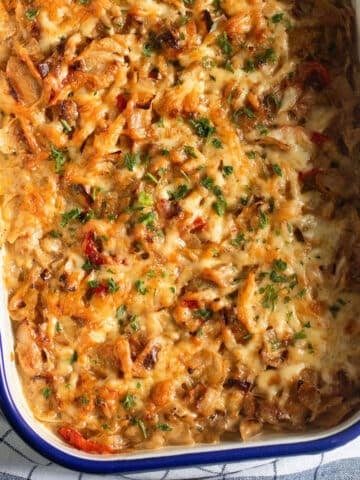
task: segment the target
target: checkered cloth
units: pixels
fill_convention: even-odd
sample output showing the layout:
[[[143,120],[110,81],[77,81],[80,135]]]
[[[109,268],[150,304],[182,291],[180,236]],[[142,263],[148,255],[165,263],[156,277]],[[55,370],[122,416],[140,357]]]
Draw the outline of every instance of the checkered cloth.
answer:
[[[226,464],[222,465],[197,467],[174,470],[165,470],[145,473],[109,475],[106,480],[124,479],[129,480],[189,480],[194,479],[201,480],[302,480],[360,480],[360,437],[348,445],[327,453],[314,455]],[[78,473],[65,469],[49,461],[34,451],[21,440],[10,427],[0,412],[0,480],[18,480],[22,479],[37,480],[98,480],[101,476]]]

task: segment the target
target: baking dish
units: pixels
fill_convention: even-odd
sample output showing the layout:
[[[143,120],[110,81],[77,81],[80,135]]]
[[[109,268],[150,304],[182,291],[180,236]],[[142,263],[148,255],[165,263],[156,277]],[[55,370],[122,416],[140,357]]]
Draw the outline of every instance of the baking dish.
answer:
[[[170,448],[160,451],[144,452],[122,455],[104,456],[88,455],[66,446],[53,434],[33,418],[24,400],[14,360],[12,362],[13,338],[10,322],[7,318],[6,295],[3,290],[1,294],[0,306],[3,310],[4,324],[0,333],[0,403],[11,424],[26,441],[40,452],[55,461],[73,469],[97,473],[105,473],[176,467],[217,462],[224,462],[255,458],[261,458],[292,454],[312,453],[336,447],[349,441],[360,433],[360,414],[355,415],[337,427],[326,431],[314,431],[299,435],[269,434],[261,439],[243,444],[236,442],[229,442],[216,445],[206,446]]]

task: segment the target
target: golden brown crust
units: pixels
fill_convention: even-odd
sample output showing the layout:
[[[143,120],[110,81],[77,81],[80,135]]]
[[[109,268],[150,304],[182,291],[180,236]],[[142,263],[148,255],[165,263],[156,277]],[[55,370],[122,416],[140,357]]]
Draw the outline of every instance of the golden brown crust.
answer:
[[[230,434],[245,440],[269,427],[296,431],[310,425],[331,426],[338,423],[358,405],[360,380],[359,201],[359,84],[354,42],[353,11],[346,2],[307,2],[268,0],[123,1],[96,0],[82,1],[38,0],[32,3],[0,1],[0,132],[2,223],[5,249],[5,279],[9,294],[9,310],[16,334],[15,350],[25,394],[35,415],[75,447],[97,454],[218,440]]]

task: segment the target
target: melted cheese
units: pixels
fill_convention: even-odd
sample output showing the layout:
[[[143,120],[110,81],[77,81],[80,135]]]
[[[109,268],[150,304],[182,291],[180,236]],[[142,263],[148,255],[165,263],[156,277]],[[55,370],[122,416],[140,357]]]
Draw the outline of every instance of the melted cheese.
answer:
[[[335,425],[356,406],[359,396],[360,294],[358,272],[360,223],[356,207],[359,196],[354,123],[351,118],[357,82],[350,84],[345,69],[351,61],[359,74],[345,31],[350,28],[353,11],[327,0],[309,12],[276,0],[171,1],[93,0],[86,2],[37,0],[35,8],[19,1],[15,11],[0,1],[0,134],[2,227],[6,252],[4,275],[9,294],[9,310],[16,333],[16,355],[25,395],[36,417],[54,429],[72,446],[91,452],[106,453],[184,443],[216,441],[229,434],[246,439],[267,425],[297,430],[308,425]],[[337,28],[339,45],[328,44],[318,32]],[[349,59],[328,53],[335,48]]]

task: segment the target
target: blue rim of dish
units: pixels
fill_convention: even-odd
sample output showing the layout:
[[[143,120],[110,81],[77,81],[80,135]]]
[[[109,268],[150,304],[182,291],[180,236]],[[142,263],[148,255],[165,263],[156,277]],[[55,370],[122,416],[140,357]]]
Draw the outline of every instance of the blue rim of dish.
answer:
[[[245,447],[225,450],[202,452],[196,452],[185,454],[176,454],[162,457],[124,460],[91,460],[82,458],[66,453],[45,440],[36,433],[24,419],[18,409],[14,400],[11,395],[5,372],[4,354],[0,337],[0,406],[12,427],[27,444],[48,459],[65,467],[78,471],[90,473],[112,473],[139,472],[149,470],[159,470],[217,463],[225,463],[248,460],[269,458],[292,455],[309,454],[317,453],[332,449],[343,445],[360,435],[360,420],[342,431],[320,439],[287,444]]]

